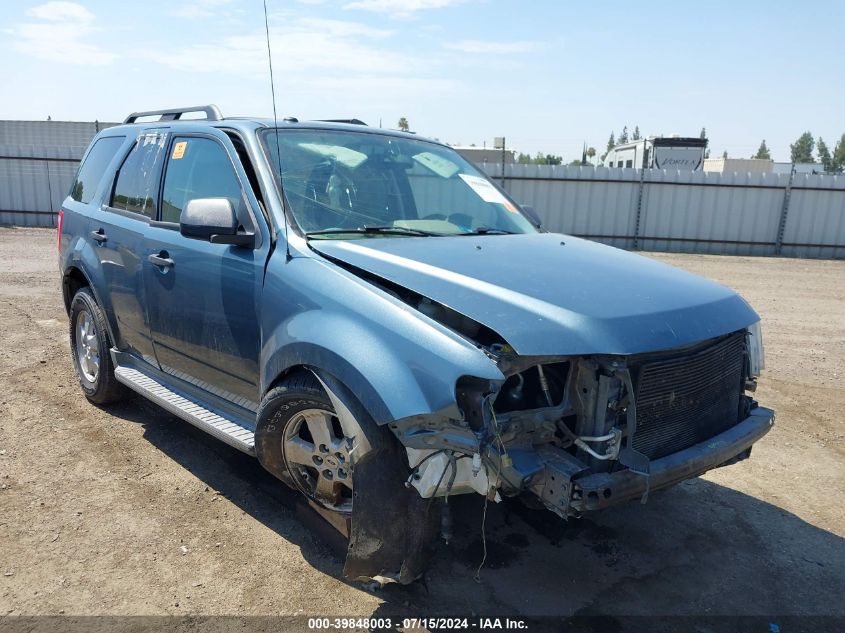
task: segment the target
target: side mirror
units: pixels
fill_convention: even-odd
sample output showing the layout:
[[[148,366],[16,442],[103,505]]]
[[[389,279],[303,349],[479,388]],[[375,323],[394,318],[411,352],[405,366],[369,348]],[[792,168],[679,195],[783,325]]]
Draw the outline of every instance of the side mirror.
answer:
[[[189,238],[207,240],[213,243],[231,244],[241,246],[254,246],[254,236],[238,233],[239,222],[229,199],[223,198],[200,198],[189,201],[180,213],[180,234]]]
[[[542,220],[539,215],[533,207],[528,205],[520,205],[522,210],[529,219],[534,226],[539,229],[542,224]]]

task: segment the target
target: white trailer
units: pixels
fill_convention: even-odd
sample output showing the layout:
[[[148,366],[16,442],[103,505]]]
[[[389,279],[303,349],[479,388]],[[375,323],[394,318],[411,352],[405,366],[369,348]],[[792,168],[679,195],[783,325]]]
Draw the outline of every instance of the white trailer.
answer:
[[[698,170],[702,167],[708,140],[695,137],[674,137],[652,137],[615,146],[608,152],[602,164],[607,167],[636,168],[677,169],[684,170]]]

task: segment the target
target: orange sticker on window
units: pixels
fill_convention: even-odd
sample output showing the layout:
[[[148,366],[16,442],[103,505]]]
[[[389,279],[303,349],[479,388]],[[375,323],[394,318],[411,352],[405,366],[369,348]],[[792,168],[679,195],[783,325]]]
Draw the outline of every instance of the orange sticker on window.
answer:
[[[183,158],[186,150],[187,145],[187,141],[183,141],[175,143],[174,148],[172,154],[172,159],[177,160]]]
[[[513,204],[509,202],[506,202],[502,204],[506,209],[512,213],[518,213],[517,209]]]

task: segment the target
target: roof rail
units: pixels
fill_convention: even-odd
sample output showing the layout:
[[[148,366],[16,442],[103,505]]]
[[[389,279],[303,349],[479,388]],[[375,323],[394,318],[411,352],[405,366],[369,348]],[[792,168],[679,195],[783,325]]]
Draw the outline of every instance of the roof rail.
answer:
[[[316,122],[339,123],[368,126],[367,124],[361,120],[356,118],[349,119],[337,119],[319,120]]]
[[[134,112],[124,119],[124,124],[135,123],[138,118],[150,116],[160,115],[159,121],[168,121],[179,120],[183,114],[191,112],[204,112],[208,121],[218,121],[224,119],[220,110],[216,105],[211,104],[206,105],[178,108],[173,108],[151,111]]]

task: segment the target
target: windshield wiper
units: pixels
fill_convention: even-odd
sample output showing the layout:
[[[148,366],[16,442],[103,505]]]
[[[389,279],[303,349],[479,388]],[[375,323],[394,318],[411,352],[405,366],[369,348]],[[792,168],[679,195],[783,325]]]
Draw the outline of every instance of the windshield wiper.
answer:
[[[398,226],[364,226],[355,228],[337,228],[306,232],[306,237],[326,235],[347,234],[376,234],[395,235],[418,236],[442,236],[442,233],[428,231]]]
[[[461,235],[465,236],[470,235],[487,235],[491,234],[498,235],[509,235],[516,234],[512,231],[482,226],[476,228],[471,231],[458,233],[457,235]]]

